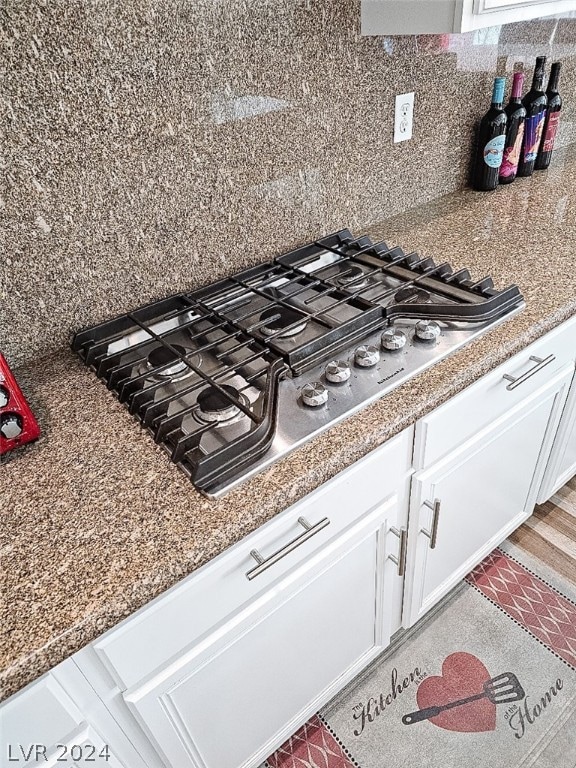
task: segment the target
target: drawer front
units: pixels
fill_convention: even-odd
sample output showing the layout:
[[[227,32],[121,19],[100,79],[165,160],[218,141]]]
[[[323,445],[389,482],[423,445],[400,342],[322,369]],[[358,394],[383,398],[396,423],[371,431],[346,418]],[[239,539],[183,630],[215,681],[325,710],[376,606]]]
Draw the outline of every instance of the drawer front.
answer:
[[[509,360],[418,422],[416,426],[414,458],[414,467],[418,470],[431,465],[495,420],[543,385],[562,367],[576,358],[576,319],[571,319]]]
[[[412,430],[407,430],[354,465],[276,517],[146,606],[95,643],[96,652],[122,690],[133,686],[191,646],[199,643],[238,620],[243,609],[276,584],[287,574],[300,568],[316,553],[393,493],[410,469],[412,446]],[[258,568],[258,559],[265,562]]]

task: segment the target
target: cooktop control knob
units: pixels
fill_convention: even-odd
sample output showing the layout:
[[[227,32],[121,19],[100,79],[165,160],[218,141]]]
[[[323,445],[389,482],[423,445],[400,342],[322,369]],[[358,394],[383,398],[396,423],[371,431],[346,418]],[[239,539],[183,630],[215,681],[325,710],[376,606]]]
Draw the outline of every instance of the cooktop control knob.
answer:
[[[419,340],[432,341],[438,338],[441,332],[440,326],[435,321],[421,320],[416,324],[415,333]]]
[[[350,367],[346,361],[335,360],[328,363],[325,370],[326,379],[330,382],[335,383],[339,383],[347,381],[351,375]]]
[[[381,341],[382,347],[387,350],[398,350],[403,348],[406,343],[406,337],[403,332],[390,327],[382,334]]]
[[[8,403],[10,397],[8,391],[5,387],[1,386],[0,387],[0,408],[1,408],[5,407]]]
[[[320,382],[312,382],[303,386],[301,392],[302,400],[304,404],[310,407],[317,407],[326,403],[328,399],[328,391],[324,385]]]
[[[0,434],[7,439],[13,439],[18,437],[22,432],[23,425],[21,417],[15,413],[4,413],[0,419]]]
[[[378,348],[372,345],[360,345],[355,351],[355,362],[358,366],[367,368],[375,366],[380,361],[380,354]]]

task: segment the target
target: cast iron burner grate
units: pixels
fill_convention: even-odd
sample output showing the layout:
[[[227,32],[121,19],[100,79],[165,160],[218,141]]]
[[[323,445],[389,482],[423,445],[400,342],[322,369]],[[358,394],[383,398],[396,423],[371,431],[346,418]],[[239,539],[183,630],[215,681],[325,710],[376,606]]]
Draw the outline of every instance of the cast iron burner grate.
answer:
[[[372,303],[383,307],[385,317],[391,320],[398,318],[417,318],[448,321],[483,322],[497,319],[522,303],[523,299],[517,285],[497,292],[491,277],[474,282],[467,268],[454,272],[446,261],[438,265],[429,257],[422,258],[416,253],[406,253],[399,247],[390,248],[385,242],[373,243],[369,237],[354,238],[348,230],[341,231],[281,256],[276,262],[321,280],[341,279],[343,263],[347,265],[350,274],[361,268],[362,274],[349,281],[347,285],[351,298],[364,297]],[[405,301],[393,300],[400,287],[404,290],[412,287],[421,289],[426,300],[416,301],[413,296]],[[429,294],[435,295],[438,299],[429,304]]]
[[[215,480],[254,460],[265,450],[274,433],[277,385],[286,365],[254,339],[187,295],[180,294],[76,334],[72,346],[86,362],[139,420],[199,487],[208,491]],[[211,412],[204,407],[209,394],[219,401],[234,419],[210,418]],[[216,441],[207,437],[216,429],[222,429],[229,420],[229,433]]]

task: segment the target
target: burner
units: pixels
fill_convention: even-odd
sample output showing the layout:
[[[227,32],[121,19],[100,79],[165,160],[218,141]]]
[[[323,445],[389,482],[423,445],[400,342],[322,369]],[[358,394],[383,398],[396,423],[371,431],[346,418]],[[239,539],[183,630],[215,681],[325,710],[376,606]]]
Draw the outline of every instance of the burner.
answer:
[[[269,336],[278,334],[277,338],[284,338],[296,335],[302,332],[306,328],[308,319],[297,311],[281,305],[274,305],[267,308],[261,313],[260,320],[267,321],[260,329],[263,334]],[[300,320],[302,321],[297,325],[292,325]],[[287,330],[281,333],[277,333],[286,328]]]
[[[430,293],[427,291],[414,286],[407,286],[400,289],[393,295],[396,302],[401,303],[409,302],[420,304],[430,302]]]
[[[200,392],[197,398],[199,409],[195,415],[197,419],[204,423],[229,422],[236,420],[244,415],[242,411],[221,392],[215,386],[209,386]],[[220,387],[233,398],[240,401],[244,405],[249,405],[249,401],[242,395],[238,391],[235,387],[225,384]]]
[[[335,282],[341,286],[346,287],[352,282],[351,289],[356,290],[365,287],[368,283],[368,279],[367,275],[364,279],[360,279],[364,273],[360,267],[346,265],[342,274],[336,277]]]
[[[173,344],[171,349],[167,347],[161,346],[155,348],[149,353],[146,364],[152,375],[161,379],[177,379],[195,372],[176,354],[187,355],[188,351],[183,347],[177,344]],[[168,367],[161,370],[155,370],[158,368],[169,364],[174,363]]]

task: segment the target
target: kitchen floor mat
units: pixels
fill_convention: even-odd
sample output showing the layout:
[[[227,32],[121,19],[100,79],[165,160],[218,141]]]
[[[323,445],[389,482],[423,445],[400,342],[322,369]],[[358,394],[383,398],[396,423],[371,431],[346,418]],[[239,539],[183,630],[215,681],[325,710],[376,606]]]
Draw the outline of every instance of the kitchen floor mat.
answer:
[[[530,567],[536,560],[525,563],[513,554],[517,548],[497,548],[469,575],[459,589],[413,629],[400,636],[389,649],[283,745],[265,763],[270,768],[453,768],[576,768],[576,604],[568,595],[573,595],[573,584],[562,590],[562,578],[543,579]]]
[[[576,584],[565,578],[556,570],[550,565],[535,555],[515,543],[509,538],[500,545],[500,549],[514,559],[539,578],[547,583],[566,597],[572,602],[576,603]]]

